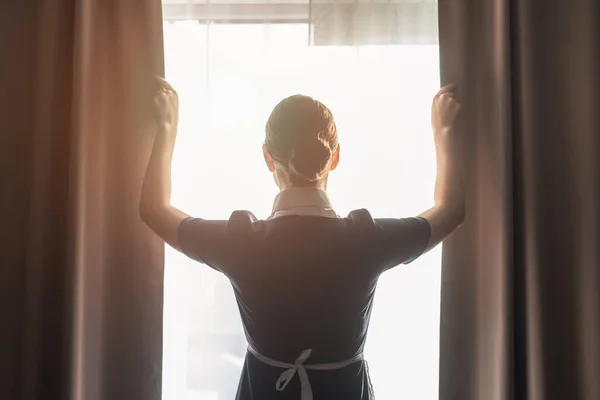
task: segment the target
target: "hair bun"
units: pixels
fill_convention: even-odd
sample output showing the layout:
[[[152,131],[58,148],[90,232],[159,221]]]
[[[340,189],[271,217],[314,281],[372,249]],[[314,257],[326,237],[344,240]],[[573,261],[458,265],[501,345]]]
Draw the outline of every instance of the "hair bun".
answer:
[[[327,142],[317,137],[298,143],[292,151],[288,167],[291,173],[297,176],[304,178],[310,182],[318,181],[326,174],[332,155],[332,151]]]
[[[284,166],[291,184],[299,186],[318,183],[327,179],[333,153],[338,144],[337,129],[331,111],[321,103],[309,97],[300,95],[294,95],[283,100],[275,107],[268,120],[265,128],[266,132],[265,144],[272,158]]]

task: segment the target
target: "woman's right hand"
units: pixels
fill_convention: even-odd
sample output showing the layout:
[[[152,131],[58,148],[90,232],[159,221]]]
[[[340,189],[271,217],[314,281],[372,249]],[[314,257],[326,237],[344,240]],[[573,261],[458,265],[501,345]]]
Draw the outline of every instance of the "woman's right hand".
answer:
[[[456,84],[448,84],[440,89],[440,90],[435,96],[433,100],[431,117],[433,130],[436,135],[453,129],[457,117],[460,111],[461,105],[454,97],[454,91],[456,87]]]

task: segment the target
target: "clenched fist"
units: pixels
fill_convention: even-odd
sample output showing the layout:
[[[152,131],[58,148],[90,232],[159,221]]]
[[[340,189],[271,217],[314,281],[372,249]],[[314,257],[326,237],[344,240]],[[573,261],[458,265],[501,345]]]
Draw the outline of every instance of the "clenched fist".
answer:
[[[455,99],[454,94],[455,84],[450,84],[441,88],[434,98],[433,100],[431,117],[434,134],[441,134],[442,132],[451,131],[454,127],[455,122],[461,107],[460,103]]]
[[[176,130],[177,128],[179,112],[179,104],[178,95],[174,88],[164,79],[158,76],[156,78],[159,88],[155,94],[154,101],[154,115],[158,124],[160,129]]]

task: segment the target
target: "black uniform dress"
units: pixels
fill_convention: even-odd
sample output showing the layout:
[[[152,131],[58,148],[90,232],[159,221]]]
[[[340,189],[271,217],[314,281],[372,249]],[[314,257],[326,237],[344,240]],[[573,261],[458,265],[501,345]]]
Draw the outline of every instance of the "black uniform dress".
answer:
[[[312,188],[296,188],[282,191],[275,200],[272,218],[258,221],[251,212],[235,211],[228,220],[208,220],[189,218],[182,222],[179,229],[180,246],[186,255],[223,273],[228,277],[233,287],[249,346],[262,356],[292,365],[305,349],[313,349],[304,364],[336,363],[362,355],[375,291],[380,274],[393,267],[411,262],[422,254],[429,241],[430,227],[424,218],[391,218],[375,219],[364,209],[352,211],[346,218],[340,218],[333,212],[325,191]],[[307,370],[308,378],[314,399],[370,400],[374,398],[366,361],[360,360],[337,370]],[[298,374],[291,377],[285,388],[275,387],[285,369],[266,364],[249,351],[246,356],[237,392],[237,400],[301,400],[301,383]]]

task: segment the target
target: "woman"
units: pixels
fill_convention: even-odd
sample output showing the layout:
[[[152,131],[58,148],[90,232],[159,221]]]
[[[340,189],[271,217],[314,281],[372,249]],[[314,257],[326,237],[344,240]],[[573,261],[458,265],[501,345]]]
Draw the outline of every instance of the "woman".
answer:
[[[433,100],[432,121],[437,157],[437,176],[435,188],[435,206],[417,217],[373,219],[367,210],[355,210],[343,219],[335,213],[325,191],[329,172],[338,166],[340,155],[337,130],[332,114],[323,104],[306,96],[291,96],[275,107],[266,125],[266,138],[263,148],[265,162],[281,192],[275,199],[272,215],[266,220],[257,220],[251,212],[235,211],[227,221],[207,220],[190,217],[170,204],[171,160],[177,132],[178,112],[178,95],[166,81],[161,80],[161,88],[155,101],[159,129],[147,170],[141,198],[140,213],[142,220],[160,237],[180,252],[225,274],[233,286],[249,345],[236,399],[352,399],[372,399],[373,395],[363,351],[377,279],[381,273],[400,264],[409,263],[442,242],[464,219],[464,199],[459,175],[457,139],[454,123],[460,107],[454,98],[452,85],[442,88]]]

